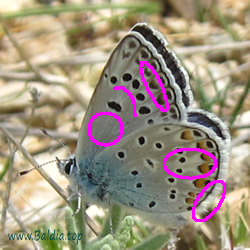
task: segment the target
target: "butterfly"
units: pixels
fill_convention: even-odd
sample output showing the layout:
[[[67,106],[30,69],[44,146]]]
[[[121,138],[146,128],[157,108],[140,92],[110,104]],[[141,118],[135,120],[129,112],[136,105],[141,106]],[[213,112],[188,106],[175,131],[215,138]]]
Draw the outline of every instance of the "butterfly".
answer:
[[[184,226],[187,222],[186,218],[191,212],[194,200],[204,187],[213,180],[225,180],[229,158],[230,137],[227,126],[214,114],[192,107],[193,95],[190,88],[188,74],[182,66],[174,52],[166,48],[167,42],[161,33],[144,23],[137,23],[119,43],[111,55],[102,73],[84,117],[80,131],[75,155],[71,156],[67,162],[59,161],[58,165],[60,172],[68,178],[75,193],[79,193],[84,201],[107,207],[111,204],[117,204],[126,209],[145,218],[172,228],[178,228]],[[218,165],[215,171],[208,177],[191,180],[176,178],[166,172],[163,168],[163,159],[169,152],[182,148],[200,148],[208,151],[216,157]],[[202,153],[197,151],[182,151],[171,156],[167,161],[168,168],[173,172],[186,176],[196,176],[207,173],[213,166],[213,160]],[[147,61],[154,69],[162,83],[166,94],[169,107],[167,112],[160,110],[152,100],[143,82],[139,68],[141,61]],[[154,73],[144,64],[142,75],[157,103],[164,108],[166,104],[162,89]],[[221,191],[223,187],[218,183],[207,189],[197,205],[196,213],[203,212]],[[133,109],[135,109],[138,116],[134,116]],[[112,146],[104,146],[116,141]],[[125,88],[127,92],[122,91],[121,87]],[[121,134],[121,124],[121,120],[123,129]]]

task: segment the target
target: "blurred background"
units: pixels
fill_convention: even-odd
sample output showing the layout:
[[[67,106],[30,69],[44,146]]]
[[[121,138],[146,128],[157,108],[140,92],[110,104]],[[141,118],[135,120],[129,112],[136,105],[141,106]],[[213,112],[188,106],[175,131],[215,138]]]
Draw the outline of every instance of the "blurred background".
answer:
[[[69,249],[68,243],[60,241],[55,242],[19,240],[9,240],[8,233],[43,231],[57,229],[66,233],[64,218],[67,203],[37,171],[33,171],[26,175],[17,178],[16,173],[33,167],[27,155],[23,155],[13,144],[3,128],[9,132],[17,142],[22,143],[23,151],[29,154],[41,165],[54,160],[56,156],[64,160],[68,155],[67,151],[56,142],[41,132],[40,127],[44,128],[51,134],[66,144],[70,152],[74,152],[79,129],[89,101],[104,66],[110,54],[120,40],[136,22],[147,22],[165,36],[189,73],[191,87],[194,93],[194,106],[214,112],[229,126],[232,137],[231,157],[227,181],[227,195],[222,207],[210,220],[204,223],[194,223],[191,219],[189,225],[179,231],[176,249],[250,249],[250,214],[249,210],[250,162],[250,96],[249,92],[250,78],[250,0],[195,0],[127,1],[55,0],[0,0],[0,161],[0,208],[1,214],[0,249]],[[141,221],[138,217],[138,223],[133,230],[133,236],[126,250],[151,236],[168,230]],[[67,189],[68,181],[61,176],[55,162],[44,165],[43,169],[63,190]],[[95,222],[97,231],[101,229],[104,219],[108,212],[92,205],[87,211],[90,218]],[[87,238],[96,239],[94,233],[87,226]],[[213,208],[219,202],[219,197],[214,201]]]

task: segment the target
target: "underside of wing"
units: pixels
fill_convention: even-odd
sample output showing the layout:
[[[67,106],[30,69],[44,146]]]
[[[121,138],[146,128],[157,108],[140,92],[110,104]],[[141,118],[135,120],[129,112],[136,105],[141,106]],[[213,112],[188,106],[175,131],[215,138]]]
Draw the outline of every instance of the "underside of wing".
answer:
[[[95,154],[104,148],[89,140],[88,131],[88,125],[92,116],[100,112],[111,112],[119,116],[122,120],[124,129],[123,136],[126,136],[151,124],[160,124],[163,120],[183,120],[187,118],[186,113],[186,108],[192,100],[192,94],[189,87],[187,74],[183,67],[181,67],[178,60],[174,54],[165,48],[166,41],[161,34],[144,24],[138,24],[124,37],[113,52],[102,74],[91,101],[83,122],[78,143],[77,155],[82,154],[83,147],[87,155]],[[153,102],[151,98],[146,90],[141,78],[139,67],[141,61],[146,61],[154,68],[161,80],[168,98],[169,110],[165,112],[160,111]],[[91,128],[91,132],[94,138],[99,142],[106,143],[114,141],[120,133],[121,127],[117,119],[110,116],[99,115],[93,122]],[[157,103],[163,107],[166,106],[162,91],[154,73],[144,65],[143,73],[150,90],[154,96]],[[121,90],[114,90],[113,87],[123,87],[131,93],[135,100],[134,105],[128,94]],[[136,110],[137,117],[134,116],[133,109]]]

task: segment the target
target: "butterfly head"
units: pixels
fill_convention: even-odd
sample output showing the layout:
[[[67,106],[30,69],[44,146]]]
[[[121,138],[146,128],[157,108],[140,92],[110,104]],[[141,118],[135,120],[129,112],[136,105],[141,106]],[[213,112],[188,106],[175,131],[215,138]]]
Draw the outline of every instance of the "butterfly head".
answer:
[[[77,167],[75,155],[73,154],[72,154],[65,160],[61,160],[57,158],[56,157],[57,162],[57,166],[61,174],[65,176],[65,177],[69,179],[73,176],[73,172],[75,171]]]

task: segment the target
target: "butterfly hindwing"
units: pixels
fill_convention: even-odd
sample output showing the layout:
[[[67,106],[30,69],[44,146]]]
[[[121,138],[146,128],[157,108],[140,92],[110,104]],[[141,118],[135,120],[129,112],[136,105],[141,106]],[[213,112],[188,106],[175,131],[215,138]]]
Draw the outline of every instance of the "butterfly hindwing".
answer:
[[[92,173],[97,174],[101,184],[106,187],[101,197],[96,196],[95,199],[104,199],[107,193],[112,201],[131,209],[135,209],[150,214],[154,217],[161,215],[166,219],[165,223],[170,223],[167,218],[171,219],[176,215],[181,217],[191,211],[193,203],[195,198],[206,185],[213,180],[223,180],[225,177],[228,159],[228,152],[227,146],[222,138],[216,137],[216,133],[212,130],[199,124],[192,124],[184,121],[176,123],[158,125],[146,128],[136,132],[131,137],[127,137],[121,140],[121,142],[111,148],[107,148],[97,155],[94,161],[94,165],[99,167],[93,169]],[[163,168],[163,159],[168,153],[177,148],[199,148],[204,149],[214,154],[218,162],[218,167],[209,177],[191,180],[176,178],[166,172]],[[184,151],[181,154],[177,153],[170,157],[166,163],[168,167],[171,171],[184,176],[197,176],[207,173],[212,167],[214,163],[211,158],[197,151],[192,152]],[[216,184],[207,190],[197,206],[199,212],[220,192],[221,188],[220,184]],[[105,174],[101,171],[105,168]]]

